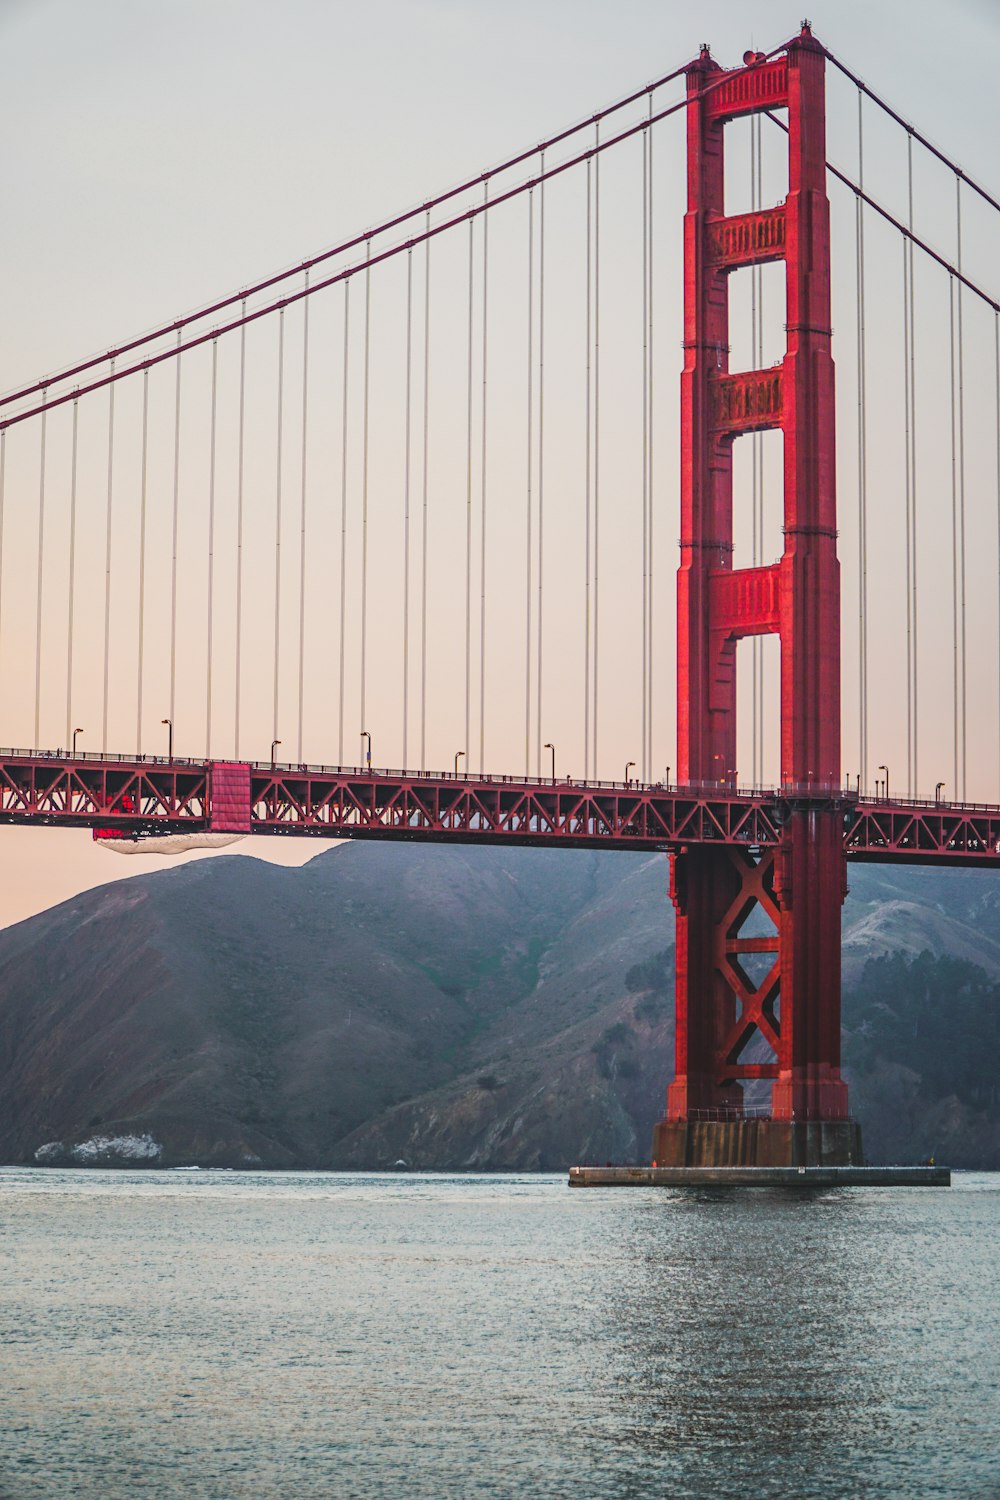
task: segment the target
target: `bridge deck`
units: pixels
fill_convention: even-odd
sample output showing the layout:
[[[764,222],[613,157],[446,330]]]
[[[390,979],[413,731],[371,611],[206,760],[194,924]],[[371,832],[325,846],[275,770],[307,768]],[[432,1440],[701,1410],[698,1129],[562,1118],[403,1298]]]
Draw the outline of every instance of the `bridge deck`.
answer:
[[[488,777],[256,763],[242,771],[249,780],[249,804],[240,830],[253,835],[388,839],[658,851],[700,844],[723,844],[757,852],[780,842],[782,825],[796,806],[817,805],[835,809],[843,818],[845,853],[854,861],[1000,866],[1000,806],[868,799],[846,790],[810,786],[754,789],[582,782],[500,776]],[[226,785],[226,830],[233,829],[231,793],[233,762],[64,755],[0,750],[0,823],[116,830],[123,837],[210,830],[220,825],[212,815]]]

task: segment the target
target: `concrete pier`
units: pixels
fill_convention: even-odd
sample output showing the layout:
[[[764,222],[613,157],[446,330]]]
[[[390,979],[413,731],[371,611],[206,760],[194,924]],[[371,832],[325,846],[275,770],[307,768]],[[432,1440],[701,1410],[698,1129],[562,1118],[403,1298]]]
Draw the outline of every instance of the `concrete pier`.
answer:
[[[728,1167],[650,1167],[576,1166],[569,1170],[569,1186],[574,1187],[700,1187],[708,1186],[812,1188],[856,1186],[898,1187],[902,1186],[947,1187],[951,1184],[950,1168],[934,1166],[901,1167],[893,1166]]]

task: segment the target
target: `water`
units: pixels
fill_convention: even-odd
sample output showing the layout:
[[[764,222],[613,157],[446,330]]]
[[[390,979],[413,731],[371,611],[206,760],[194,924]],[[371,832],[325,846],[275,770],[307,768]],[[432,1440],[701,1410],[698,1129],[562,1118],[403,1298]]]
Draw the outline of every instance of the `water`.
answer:
[[[0,1174],[0,1488],[3,1500],[276,1497],[657,1497],[1000,1497],[1000,1175],[958,1174],[952,1190],[838,1190],[807,1196],[771,1191],[572,1190],[559,1178],[2,1170]]]

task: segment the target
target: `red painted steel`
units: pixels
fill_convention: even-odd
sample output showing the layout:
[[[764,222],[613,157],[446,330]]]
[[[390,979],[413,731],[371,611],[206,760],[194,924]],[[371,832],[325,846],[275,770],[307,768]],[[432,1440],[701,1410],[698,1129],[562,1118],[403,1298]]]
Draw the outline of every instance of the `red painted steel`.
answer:
[[[736,780],[736,640],[776,629],[781,643],[781,783],[818,790],[840,783],[839,568],[836,552],[834,377],[830,347],[829,218],[825,187],[824,56],[806,26],[781,59],[736,70],[709,95],[705,84],[721,72],[705,51],[688,74],[688,210],[685,222],[685,367],[682,378],[681,561],[678,582],[678,766],[681,781]],[[777,1119],[840,1120],[847,1118],[847,1090],[840,1076],[840,912],[846,885],[843,815],[835,800],[819,795],[787,803],[778,846],[762,855],[693,846],[672,856],[671,894],[678,913],[676,1071],[668,1096],[668,1120],[689,1121],[693,1111],[742,1105],[741,1077],[773,1077],[772,1113]],[[775,568],[733,571],[732,443],[741,433],[778,426],[784,434],[784,554]],[[788,107],[789,190],[782,210],[727,220],[723,212],[723,125],[735,115],[778,106]],[[785,259],[787,349],[780,368],[728,373],[728,274],[765,257]],[[754,910],[764,913],[773,929],[774,961],[756,986],[739,960],[746,948],[739,931]],[[774,1059],[746,1074],[739,1057],[753,1037],[763,1038]]]

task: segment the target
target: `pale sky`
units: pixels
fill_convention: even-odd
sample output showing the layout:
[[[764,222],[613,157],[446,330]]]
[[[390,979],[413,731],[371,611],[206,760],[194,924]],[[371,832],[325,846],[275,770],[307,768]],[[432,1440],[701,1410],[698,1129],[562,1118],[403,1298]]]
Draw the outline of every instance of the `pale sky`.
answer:
[[[736,64],[748,46],[768,50],[796,31],[802,15],[787,4],[633,0],[375,4],[173,0],[157,6],[114,0],[0,0],[0,74],[3,328],[0,388],[8,389],[305,258],[580,119],[687,60],[705,40],[723,65]],[[998,9],[994,4],[819,0],[809,13],[816,34],[970,173],[996,191]],[[575,375],[559,343],[560,318],[571,333],[579,247],[554,191],[549,205],[548,502],[547,576],[552,593],[543,724],[529,720],[529,762],[542,738],[558,744],[561,770],[583,774],[578,653],[572,622],[582,551],[574,451]],[[372,728],[376,764],[402,759],[396,641],[399,588],[398,484],[388,472],[401,454],[400,283],[376,278],[372,529],[372,684],[362,727],[352,663],[344,759],[358,758],[358,728]],[[997,797],[996,494],[991,439],[992,323],[967,308],[970,796]],[[438,284],[437,476],[454,501],[432,561],[433,706],[427,764],[447,767],[465,738],[463,666],[458,639],[464,562],[461,397],[461,306]],[[683,181],[683,132],[656,134],[659,196],[657,388],[661,581],[654,617],[662,667],[654,710],[653,777],[674,760],[672,644],[679,295],[676,204]],[[488,686],[494,695],[485,760],[491,770],[524,770],[520,455],[511,436],[525,425],[518,396],[494,427],[490,474],[496,522]],[[606,484],[607,570],[601,773],[614,778],[637,753],[637,642],[628,556],[636,544],[633,459],[624,454],[630,386],[608,367],[608,461],[624,478]],[[335,640],[326,651],[327,542],[337,530],[334,443],[324,448],[324,378],[333,410],[341,305],[315,300],[312,386],[309,699],[303,754],[312,761],[337,760]],[[903,767],[899,451],[890,443],[870,456],[872,635],[871,760]],[[5,705],[4,745],[31,743],[34,646],[34,518],[39,484],[12,446],[0,616],[0,689]],[[834,323],[838,371],[845,667],[844,770],[854,770],[855,563],[853,204],[831,187],[835,221]],[[90,886],[165,862],[112,859],[83,833],[4,828],[0,923],[13,922]],[[948,443],[939,380],[947,362],[947,286],[928,282],[921,488],[928,504],[922,597],[930,619],[950,624]],[[94,474],[81,480],[79,615],[70,711],[90,749],[100,748],[99,611],[85,591],[104,571],[98,468],[100,413],[90,437]],[[47,583],[41,741],[54,747],[66,738],[65,561],[60,561],[67,429],[52,419],[47,502],[55,570]],[[896,241],[869,230],[871,426],[891,427],[901,372]],[[204,650],[202,494],[190,491],[191,573],[181,570],[181,680],[175,712],[179,753],[204,754],[206,728],[200,665],[189,693],[184,665]],[[266,585],[252,584],[241,754],[266,759],[272,734]],[[923,793],[951,775],[949,645],[927,627]],[[116,558],[120,588],[110,746],[135,748],[129,564]],[[231,570],[217,584],[219,662],[212,748],[233,753]],[[524,256],[520,226],[499,224],[492,242],[494,390],[517,353],[504,325],[504,263]],[[126,548],[134,544],[136,407],[121,397],[116,501]],[[157,751],[168,700],[163,627],[150,630],[142,728],[145,749]],[[617,199],[609,153],[604,262],[631,286],[620,318],[632,317],[635,285],[627,243],[610,225],[633,211],[629,177]],[[898,211],[902,155],[870,115],[865,180]],[[919,176],[918,228],[951,254],[954,202],[930,173]],[[853,171],[855,101],[848,85],[830,79],[830,155]],[[970,204],[965,227],[967,268],[996,293],[997,238]],[[167,447],[154,451],[151,536],[164,542],[170,476]],[[309,841],[246,840],[242,851],[299,863],[317,851]],[[219,473],[219,556],[232,541],[232,444]],[[292,666],[283,676],[278,728],[287,757],[297,759]],[[302,314],[288,312],[289,401],[297,400]],[[232,356],[221,353],[220,433],[233,424]],[[271,418],[271,366],[251,396],[251,420],[263,430]],[[249,537],[266,577],[271,522],[262,487],[260,521]],[[191,473],[207,452],[204,418],[191,420]],[[165,603],[166,572],[150,564],[151,611]],[[607,292],[608,361],[614,360],[615,293]],[[191,401],[207,391],[205,365],[189,374]],[[165,444],[171,401],[167,378],[158,391]],[[293,650],[296,625],[291,596],[283,650]],[[285,497],[294,530],[298,470]],[[412,703],[407,760],[416,763]],[[734,152],[733,191],[746,174]],[[290,408],[287,443],[302,417]]]

